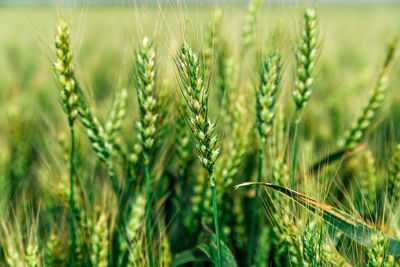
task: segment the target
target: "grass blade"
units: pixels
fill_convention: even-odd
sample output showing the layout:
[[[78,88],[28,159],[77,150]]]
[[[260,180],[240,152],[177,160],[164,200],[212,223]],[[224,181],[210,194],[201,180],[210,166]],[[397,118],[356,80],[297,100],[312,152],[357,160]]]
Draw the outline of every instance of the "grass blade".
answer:
[[[321,216],[325,221],[329,223],[335,228],[354,241],[366,247],[371,247],[372,243],[371,241],[373,236],[382,234],[382,232],[360,220],[355,218],[348,214],[330,205],[320,202],[288,188],[268,183],[247,182],[235,186],[235,189],[245,186],[254,185],[262,185],[268,188],[276,191],[291,199],[300,205]],[[387,253],[396,257],[400,257],[400,241],[385,234],[384,235],[387,240]]]

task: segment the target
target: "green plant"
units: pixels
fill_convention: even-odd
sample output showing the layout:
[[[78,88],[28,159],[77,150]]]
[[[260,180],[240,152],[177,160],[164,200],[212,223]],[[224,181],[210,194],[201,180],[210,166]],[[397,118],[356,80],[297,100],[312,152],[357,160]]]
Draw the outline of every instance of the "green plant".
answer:
[[[291,186],[295,189],[296,185],[295,181],[297,158],[298,136],[298,129],[301,118],[301,113],[308,101],[312,93],[312,86],[314,82],[312,75],[313,70],[314,70],[317,57],[317,18],[316,11],[312,8],[308,8],[304,14],[304,21],[297,53],[296,56],[297,67],[296,72],[295,86],[292,93],[296,106],[294,126],[293,145],[292,174]]]
[[[274,108],[276,101],[276,97],[280,80],[281,79],[280,75],[281,67],[280,56],[276,53],[274,53],[267,57],[260,72],[260,82],[259,86],[256,90],[256,106],[257,118],[256,122],[259,140],[259,146],[258,171],[257,182],[260,182],[262,178],[262,174],[263,158],[264,158],[263,151],[266,141],[272,130],[275,113]],[[257,192],[253,199],[250,236],[247,265],[252,265],[253,249],[255,232],[257,197]]]
[[[55,29],[56,47],[47,55],[53,67],[33,47],[48,48],[46,34],[33,35],[24,20],[20,8],[1,8],[0,81],[0,266],[73,266],[125,266],[249,266],[397,266],[399,262],[399,155],[399,91],[392,90],[386,103],[384,87],[396,87],[400,82],[395,59],[395,44],[388,52],[389,57],[376,86],[372,83],[371,97],[363,95],[377,68],[366,63],[374,58],[380,58],[379,50],[386,35],[398,30],[397,7],[376,5],[372,8],[318,6],[318,20],[321,24],[314,51],[308,55],[307,45],[313,43],[310,17],[298,37],[295,15],[304,7],[275,6],[259,0],[250,0],[247,12],[243,3],[207,5],[188,4],[174,6],[142,4],[120,8],[85,8],[84,15],[90,23],[83,26],[80,8],[61,7],[60,13],[77,26],[68,31],[64,23]],[[367,110],[353,126],[357,129],[347,145],[339,139],[365,96]],[[52,9],[37,7],[28,12],[34,24],[45,30],[54,16]],[[301,110],[301,124],[294,135],[291,88],[298,92],[295,106]],[[319,54],[319,43],[325,48],[317,71],[303,63]],[[233,191],[232,185],[247,181],[269,182],[253,186],[250,190]],[[322,155],[329,155],[311,171],[303,168]],[[151,32],[152,40],[143,45],[142,33]],[[301,151],[295,161],[293,155],[295,138]],[[73,150],[71,146],[69,119],[73,120]],[[313,104],[306,106],[314,87]],[[291,184],[293,161],[297,171]],[[75,242],[72,242],[71,221],[74,227]],[[297,64],[291,76],[289,68],[292,64]],[[184,39],[183,50],[175,51]],[[195,56],[188,43],[200,53]],[[329,153],[339,142],[339,150]],[[294,43],[297,54],[291,58]],[[56,84],[48,78],[54,73]]]
[[[382,104],[388,87],[388,80],[391,69],[393,64],[396,57],[397,49],[397,39],[395,39],[389,44],[388,50],[383,66],[382,70],[379,76],[375,87],[366,107],[363,109],[362,113],[356,121],[352,127],[343,145],[343,149],[349,150],[354,149],[361,141],[367,129],[368,129],[378,110]]]
[[[219,228],[217,202],[214,171],[215,162],[219,154],[219,148],[216,148],[217,136],[215,133],[216,125],[210,121],[208,114],[208,105],[209,89],[205,87],[203,77],[200,72],[199,60],[197,56],[192,50],[187,43],[184,43],[177,57],[176,62],[181,80],[181,93],[185,101],[184,115],[189,128],[195,140],[200,162],[207,171],[209,176],[208,181],[209,185],[212,190],[212,195],[214,214],[214,218],[216,237],[218,256],[218,266],[221,267],[221,254]]]
[[[150,161],[149,154],[155,143],[155,137],[157,129],[159,116],[157,108],[158,108],[158,100],[156,82],[156,56],[153,44],[146,36],[142,42],[136,56],[137,78],[137,93],[141,119],[136,125],[138,133],[137,137],[143,148],[143,155],[145,174],[146,209],[146,234],[148,247],[149,265],[153,266],[152,246],[151,235],[151,215],[150,211],[151,207],[150,190],[150,178],[149,167]]]
[[[79,96],[78,89],[74,76],[74,69],[71,63],[72,56],[71,53],[69,26],[63,21],[58,24],[55,40],[57,60],[54,64],[54,68],[59,82],[62,89],[60,92],[62,107],[68,118],[68,123],[70,128],[71,140],[70,169],[70,206],[71,214],[70,218],[71,238],[71,254],[70,263],[72,267],[75,267],[75,259],[76,241],[74,219],[74,152],[75,148],[74,137],[74,122],[78,115]]]
[[[107,224],[107,218],[105,214],[101,213],[94,225],[90,243],[91,243],[91,261],[95,266],[99,266],[104,267],[108,266],[108,259],[109,243],[108,239],[109,231]]]

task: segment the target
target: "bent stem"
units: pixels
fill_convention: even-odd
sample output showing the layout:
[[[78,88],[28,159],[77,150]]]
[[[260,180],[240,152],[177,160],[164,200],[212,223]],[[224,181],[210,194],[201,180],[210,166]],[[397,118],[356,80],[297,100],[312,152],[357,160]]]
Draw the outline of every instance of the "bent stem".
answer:
[[[217,203],[216,190],[214,182],[212,182],[211,186],[213,198],[213,203],[214,217],[214,221],[216,237],[217,245],[218,263],[218,267],[222,267],[221,249],[220,242],[219,222],[218,211]],[[210,181],[213,181],[213,174],[210,175],[212,175],[210,179]]]
[[[291,185],[293,190],[296,190],[296,186],[295,182],[297,154],[298,146],[298,130],[299,124],[301,120],[301,109],[297,108],[296,110],[296,114],[294,124],[294,128],[293,145],[293,149],[292,168],[292,174]]]
[[[257,211],[256,213],[257,207],[258,198],[257,191],[257,186],[255,190],[255,194],[252,201],[252,210],[250,234],[249,243],[248,254],[247,261],[247,265],[250,266],[252,265],[253,257],[253,250],[255,234],[255,226],[257,215]],[[263,159],[263,142],[261,142],[259,149],[258,173],[258,175],[257,182],[261,182],[262,171]]]
[[[146,203],[145,207],[146,217],[146,235],[148,247],[148,255],[149,267],[153,267],[152,243],[151,240],[151,224],[150,203],[150,181],[149,166],[149,162],[148,155],[145,154],[144,159],[145,179],[145,185]]]
[[[73,176],[74,170],[74,152],[75,148],[74,133],[73,122],[70,122],[71,145],[70,158],[70,204],[71,214],[70,219],[71,239],[71,243],[70,262],[71,266],[74,267],[76,266],[75,262],[76,244],[75,228],[74,223],[74,205],[75,207],[74,200],[74,180]]]

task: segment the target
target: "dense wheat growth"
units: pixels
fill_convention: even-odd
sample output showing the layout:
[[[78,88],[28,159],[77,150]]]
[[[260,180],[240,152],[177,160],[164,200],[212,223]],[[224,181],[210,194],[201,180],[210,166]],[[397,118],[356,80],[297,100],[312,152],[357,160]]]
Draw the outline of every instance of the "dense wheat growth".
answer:
[[[25,10],[0,6],[0,27],[4,30],[0,39],[0,164],[0,266],[21,267],[59,266],[110,267],[137,266],[213,266],[224,267],[247,266],[369,266],[373,267],[398,266],[400,261],[400,72],[398,67],[399,5],[365,6],[293,4],[251,0],[247,3],[160,2],[156,4],[138,3],[121,6],[82,6],[33,7],[29,12],[33,26],[27,31],[21,19]],[[18,30],[7,30],[10,23]]]

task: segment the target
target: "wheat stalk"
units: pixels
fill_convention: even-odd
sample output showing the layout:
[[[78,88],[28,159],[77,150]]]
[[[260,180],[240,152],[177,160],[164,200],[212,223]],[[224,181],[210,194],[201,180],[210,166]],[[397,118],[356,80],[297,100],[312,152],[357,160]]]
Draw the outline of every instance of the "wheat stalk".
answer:
[[[296,57],[297,66],[294,90],[293,89],[292,93],[296,106],[296,111],[294,125],[293,148],[292,171],[292,182],[291,186],[295,189],[295,180],[296,164],[298,140],[298,128],[301,118],[301,112],[307,103],[312,93],[312,86],[314,82],[312,75],[315,66],[317,55],[317,20],[316,11],[312,8],[308,8],[304,14],[304,20],[298,50]]]
[[[260,142],[258,152],[259,150],[258,167],[258,176],[257,181],[260,182],[262,178],[263,154],[263,148],[267,138],[271,134],[275,112],[274,108],[280,80],[280,73],[281,69],[280,56],[276,53],[274,53],[266,58],[260,72],[260,82],[259,86],[256,90],[256,106],[257,118],[256,122],[258,134]],[[247,264],[252,266],[253,258],[253,249],[255,234],[257,199],[257,192],[253,198],[252,209],[249,245]]]
[[[217,202],[214,171],[215,162],[219,154],[219,148],[216,148],[217,139],[217,135],[215,134],[216,124],[211,122],[208,116],[208,102],[209,92],[208,87],[204,87],[204,79],[200,72],[200,66],[198,57],[192,50],[187,43],[184,43],[177,57],[176,62],[179,72],[181,80],[181,93],[185,101],[184,114],[190,130],[195,140],[200,162],[204,168],[208,171],[209,177],[208,181],[209,185],[212,190],[212,195],[214,211],[214,216],[215,230],[217,239],[218,261],[218,266],[221,267],[221,254]]]
[[[109,150],[122,160],[127,161],[126,152],[122,150],[122,148],[117,142],[117,138],[118,134],[122,127],[122,125],[126,115],[126,111],[127,91],[126,89],[122,89],[116,96],[108,119],[105,125],[104,138],[107,146]]]
[[[74,122],[78,114],[79,95],[78,90],[78,86],[75,81],[74,74],[74,69],[71,64],[72,54],[71,56],[70,34],[68,25],[63,20],[58,25],[55,37],[56,54],[57,58],[56,62],[53,64],[59,83],[62,88],[60,92],[62,107],[68,118],[69,125],[70,129],[71,141],[70,164],[70,202],[71,216],[70,220],[71,236],[71,250],[70,263],[72,267],[75,267],[75,259],[76,241],[74,219],[74,179],[73,175],[74,171],[74,151],[75,147],[74,140]]]
[[[137,94],[141,117],[140,122],[137,122],[136,126],[138,134],[137,137],[143,148],[143,152],[145,175],[146,207],[146,234],[148,246],[148,254],[150,267],[153,267],[153,260],[151,243],[151,225],[150,202],[150,193],[149,154],[154,145],[158,124],[159,117],[158,110],[159,105],[156,84],[156,54],[152,43],[146,36],[142,42],[136,55],[137,75]]]

